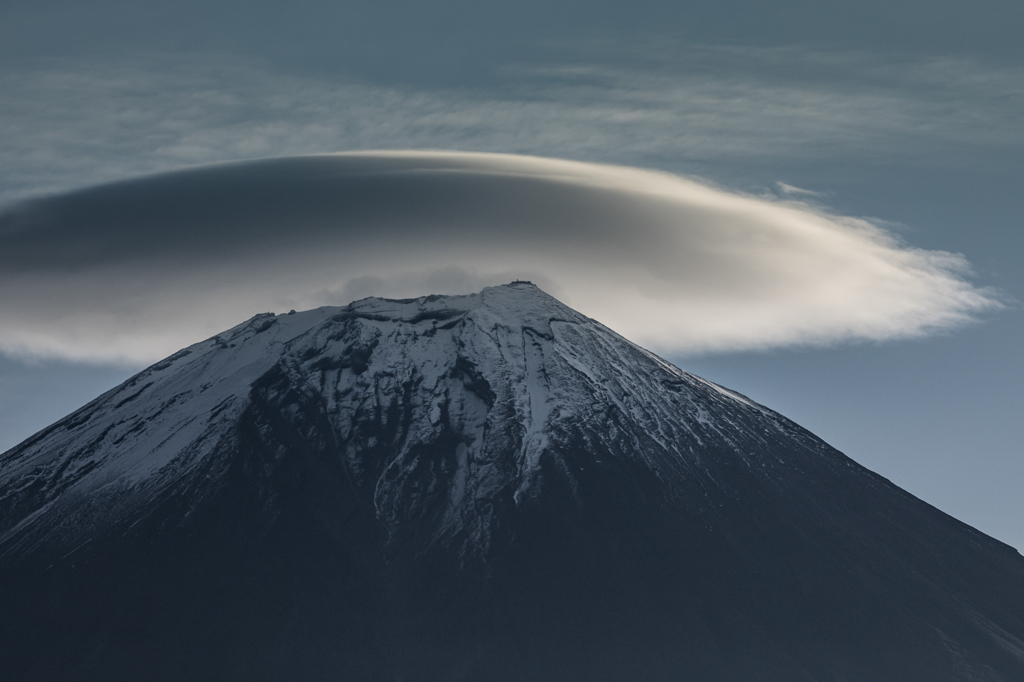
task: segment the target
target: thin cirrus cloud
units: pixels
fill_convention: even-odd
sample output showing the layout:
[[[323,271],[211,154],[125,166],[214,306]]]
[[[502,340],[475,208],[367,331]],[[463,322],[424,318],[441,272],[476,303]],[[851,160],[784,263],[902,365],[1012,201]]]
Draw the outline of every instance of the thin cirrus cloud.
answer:
[[[642,60],[604,43],[576,50],[566,63],[527,62],[503,66],[484,82],[450,86],[375,82],[338,73],[284,71],[262,61],[218,55],[141,56],[113,63],[86,59],[0,66],[0,203],[194,164],[321,152],[326,149],[441,148],[540,154],[633,165],[695,169],[704,162],[768,166],[783,174],[788,166],[826,162],[831,166],[910,164],[930,168],[974,162],[1015,164],[1024,143],[1024,69],[987,66],[966,60],[913,60],[853,52],[823,52],[792,48],[670,48],[663,45],[647,46]]]
[[[910,248],[867,220],[830,214],[816,205],[733,193],[697,181],[655,171],[535,157],[436,151],[432,152],[368,152],[284,158],[206,166],[109,184],[18,204],[0,214],[0,350],[10,355],[94,361],[152,361],[262,311],[344,304],[365,295],[403,297],[434,293],[463,293],[518,278],[531,279],[557,297],[630,338],[662,352],[711,352],[916,336],[962,324],[999,304],[993,294],[968,282],[968,263],[960,255]]]

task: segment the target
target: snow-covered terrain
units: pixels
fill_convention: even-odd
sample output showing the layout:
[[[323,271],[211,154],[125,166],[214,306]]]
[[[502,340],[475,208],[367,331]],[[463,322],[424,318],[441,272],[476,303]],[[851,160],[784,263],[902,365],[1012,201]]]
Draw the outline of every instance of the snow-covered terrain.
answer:
[[[444,519],[437,532],[453,535],[468,529],[474,542],[485,542],[490,521],[477,503],[512,485],[516,500],[535,491],[541,453],[569,434],[587,431],[669,478],[692,477],[706,466],[702,460],[706,440],[736,445],[737,432],[760,442],[778,432],[798,435],[812,450],[820,445],[790,427],[786,420],[738,395],[682,371],[555,300],[530,283],[516,283],[467,296],[427,297],[411,300],[364,299],[349,305],[281,315],[264,314],[165,359],[4,455],[0,471],[1,545],[7,552],[28,542],[75,543],[87,539],[99,509],[105,516],[139,514],[160,491],[205,464],[233,437],[233,426],[247,406],[252,385],[272,370],[282,372],[321,401],[350,466],[357,475],[382,470],[374,484],[377,515],[388,526],[398,526],[412,480],[428,464],[410,454],[415,445],[437,441],[446,428],[460,435]],[[366,461],[390,418],[403,420],[387,462]],[[748,466],[776,465],[749,454]]]
[[[1016,552],[930,507],[849,459],[791,421],[733,392],[680,370],[523,281],[465,296],[431,296],[408,300],[366,299],[343,306],[280,315],[264,314],[161,361],[0,457],[0,649],[0,667],[17,679],[83,679],[626,680],[1008,682],[1024,679],[1024,561]]]

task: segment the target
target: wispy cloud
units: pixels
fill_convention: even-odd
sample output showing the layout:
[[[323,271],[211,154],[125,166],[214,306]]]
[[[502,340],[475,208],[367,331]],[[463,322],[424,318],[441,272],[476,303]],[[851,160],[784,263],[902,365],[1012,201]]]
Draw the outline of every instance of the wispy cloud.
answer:
[[[625,58],[608,67],[596,62],[509,67],[486,86],[439,88],[382,85],[311,73],[296,75],[255,62],[200,55],[189,58],[139,58],[131,64],[54,64],[0,70],[0,157],[0,201],[212,161],[374,148],[438,148],[525,153],[677,169],[691,162],[753,162],[778,166],[796,162],[830,160],[936,164],[964,162],[965,152],[1024,148],[1024,71],[991,68],[963,60],[898,61],[854,53],[826,53],[803,50],[709,48],[633,64]]]
[[[0,350],[13,354],[96,360],[152,361],[263,310],[339,305],[362,295],[407,296],[441,292],[461,293],[517,278],[533,279],[552,294],[643,344],[667,352],[700,352],[914,336],[962,324],[999,302],[967,280],[968,263],[956,254],[910,248],[868,220],[833,215],[806,203],[736,194],[670,174],[631,168],[519,156],[444,152],[399,152],[315,156],[218,165],[109,185],[18,205],[0,214]]]
[[[775,183],[781,195],[790,196],[821,197],[826,195],[826,193],[798,187],[779,181]]]

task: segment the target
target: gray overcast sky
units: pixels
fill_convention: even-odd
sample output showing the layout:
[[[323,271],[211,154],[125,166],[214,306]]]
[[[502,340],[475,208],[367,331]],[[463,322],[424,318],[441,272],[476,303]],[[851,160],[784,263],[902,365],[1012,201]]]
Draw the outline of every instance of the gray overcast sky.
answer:
[[[533,154],[659,169],[703,178],[733,191],[812,201],[834,214],[875,218],[913,247],[962,253],[974,267],[974,285],[998,289],[1006,306],[969,326],[923,338],[669,358],[681,366],[747,394],[793,418],[858,460],[935,505],[1018,548],[1024,548],[1024,419],[1024,359],[1022,353],[1024,153],[1024,4],[1017,2],[380,2],[36,2],[4,2],[0,11],[0,209],[43,194],[208,162],[362,149],[434,148]],[[0,358],[0,449],[13,444],[126,377],[135,367],[5,358]]]

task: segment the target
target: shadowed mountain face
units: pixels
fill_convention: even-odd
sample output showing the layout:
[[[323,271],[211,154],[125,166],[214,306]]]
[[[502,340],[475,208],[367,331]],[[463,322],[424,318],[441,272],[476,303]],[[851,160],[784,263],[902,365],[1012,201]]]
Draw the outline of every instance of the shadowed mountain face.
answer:
[[[365,301],[289,315],[263,315],[166,359],[3,455],[0,463],[0,668],[10,680],[653,680],[874,682],[1015,681],[1024,679],[1024,560],[1014,550],[943,514],[863,468],[787,419],[736,394],[675,368],[524,282],[467,296]]]

